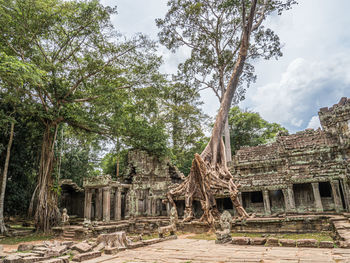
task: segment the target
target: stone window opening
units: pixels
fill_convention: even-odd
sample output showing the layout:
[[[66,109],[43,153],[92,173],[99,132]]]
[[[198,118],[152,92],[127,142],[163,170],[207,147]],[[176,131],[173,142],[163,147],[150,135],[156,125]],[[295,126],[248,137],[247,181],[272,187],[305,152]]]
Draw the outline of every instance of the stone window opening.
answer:
[[[323,197],[332,197],[332,191],[331,186],[329,182],[320,182],[319,184],[319,188],[320,196]]]
[[[263,203],[263,196],[261,191],[254,191],[256,192],[251,192],[251,202],[254,203]]]

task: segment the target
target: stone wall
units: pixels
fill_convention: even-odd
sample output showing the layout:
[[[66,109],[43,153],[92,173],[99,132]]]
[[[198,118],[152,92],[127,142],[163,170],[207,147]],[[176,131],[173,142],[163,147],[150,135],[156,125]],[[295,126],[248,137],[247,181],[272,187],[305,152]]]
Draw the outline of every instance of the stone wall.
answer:
[[[245,208],[249,211],[268,214],[282,212],[308,212],[335,211],[339,212],[345,210],[349,211],[350,207],[349,176],[350,146],[350,99],[342,98],[339,103],[330,108],[322,108],[319,113],[322,129],[315,130],[309,129],[290,135],[279,135],[274,143],[252,147],[242,147],[233,158],[232,172],[238,184],[241,184],[242,202]],[[256,197],[256,192],[262,192],[264,209],[262,210],[261,197]]]

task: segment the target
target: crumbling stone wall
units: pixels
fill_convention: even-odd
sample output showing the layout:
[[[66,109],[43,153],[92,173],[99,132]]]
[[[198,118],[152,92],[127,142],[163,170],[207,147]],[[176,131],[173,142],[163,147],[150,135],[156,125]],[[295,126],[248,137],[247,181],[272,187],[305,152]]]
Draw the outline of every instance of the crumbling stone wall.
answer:
[[[350,99],[342,98],[339,103],[330,108],[321,108],[319,114],[320,120],[323,130],[308,129],[291,135],[279,135],[274,143],[252,147],[242,147],[234,157],[232,169],[232,173],[241,187],[243,202],[248,210],[256,205],[249,197],[253,191],[259,191],[263,193],[264,210],[265,214],[281,211],[294,212],[321,211],[330,210],[341,211],[350,209],[350,200],[349,183],[350,175],[349,171],[350,151]],[[261,213],[261,204],[254,210]],[[282,192],[283,196],[278,198],[278,191]]]
[[[130,216],[152,216],[167,215],[170,208],[161,202],[165,198],[169,186],[175,183],[180,183],[182,175],[179,170],[166,159],[162,160],[154,156],[149,155],[146,151],[135,150],[129,152],[128,159],[129,168],[128,169],[128,176],[127,180],[131,185],[128,202],[130,210],[129,213]]]

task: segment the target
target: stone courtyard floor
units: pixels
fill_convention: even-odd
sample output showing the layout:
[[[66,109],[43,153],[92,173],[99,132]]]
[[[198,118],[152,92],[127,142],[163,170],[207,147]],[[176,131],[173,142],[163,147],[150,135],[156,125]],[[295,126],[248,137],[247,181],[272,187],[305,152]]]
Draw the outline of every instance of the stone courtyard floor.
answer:
[[[144,247],[124,251],[112,256],[103,256],[94,260],[85,261],[85,263],[105,262],[106,263],[120,263],[153,262],[151,263],[162,262],[172,263],[174,262],[191,263],[218,262],[216,263],[233,262],[286,262],[290,263],[299,262],[314,262],[323,263],[334,262],[341,263],[350,262],[350,249],[296,248],[253,246],[221,245],[215,244],[215,241],[187,239],[180,239],[167,241]]]

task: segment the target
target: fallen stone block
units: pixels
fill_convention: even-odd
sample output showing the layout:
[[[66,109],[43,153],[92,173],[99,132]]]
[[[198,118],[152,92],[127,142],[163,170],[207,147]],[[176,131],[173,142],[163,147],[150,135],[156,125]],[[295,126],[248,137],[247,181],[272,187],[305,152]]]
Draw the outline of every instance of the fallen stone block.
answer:
[[[21,262],[25,263],[29,263],[41,261],[46,259],[46,258],[35,256],[30,256],[32,257],[27,257],[23,258],[23,261]]]
[[[53,247],[52,250],[53,251],[57,252],[59,255],[60,255],[66,251],[67,250],[67,246],[65,245],[58,245],[60,246]]]
[[[279,243],[277,238],[269,237],[271,238],[267,238],[266,245],[267,246],[279,246]]]
[[[42,263],[63,263],[63,260],[59,258],[53,258],[51,259],[46,260],[40,262]]]
[[[318,243],[317,240],[313,239],[298,239],[297,242],[297,246],[300,247],[318,247]]]
[[[20,251],[29,251],[33,249],[34,245],[33,244],[21,243],[23,244],[19,244],[17,250]]]
[[[265,245],[266,241],[266,238],[250,238],[250,245]]]
[[[61,259],[63,263],[69,263],[70,256],[68,255],[64,256],[58,258]]]
[[[6,257],[5,257],[3,261],[3,263],[22,263],[23,261],[21,257],[17,255],[10,255]]]
[[[336,244],[340,247],[338,248],[350,248],[350,242],[348,241],[340,241]]]
[[[106,247],[105,243],[100,243],[92,249],[94,250],[92,251],[101,251],[102,250]]]
[[[105,254],[112,255],[118,253],[118,251],[119,251],[117,247],[112,247],[114,248],[108,247],[106,247],[104,251]]]
[[[164,241],[170,240],[174,240],[178,238],[177,235],[169,235],[171,236],[164,237],[163,240]]]
[[[162,239],[160,238],[153,238],[155,239],[151,239],[142,241],[145,245],[150,245],[158,243],[162,241]]]
[[[320,241],[319,243],[319,247],[322,248],[334,248],[334,242],[332,241]]]
[[[135,243],[128,244],[128,249],[132,249],[142,247],[145,245],[142,241],[138,241],[140,242],[133,242]]]
[[[232,244],[239,245],[249,245],[250,242],[250,238],[248,237],[232,237]]]
[[[96,258],[101,256],[101,252],[99,251],[91,251],[93,252],[89,252],[75,255],[72,260],[78,262],[79,262],[91,259]]]
[[[92,250],[92,246],[87,243],[83,242],[79,243],[73,246],[72,249],[76,250],[81,253],[85,253],[91,250]]]
[[[60,243],[62,244],[60,245],[64,245],[68,248],[71,248],[74,244],[74,242],[72,241],[64,241]]]
[[[279,242],[282,247],[295,247],[296,245],[296,240],[288,239],[279,239]]]

